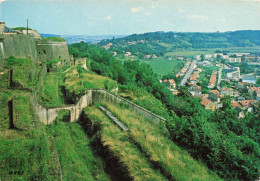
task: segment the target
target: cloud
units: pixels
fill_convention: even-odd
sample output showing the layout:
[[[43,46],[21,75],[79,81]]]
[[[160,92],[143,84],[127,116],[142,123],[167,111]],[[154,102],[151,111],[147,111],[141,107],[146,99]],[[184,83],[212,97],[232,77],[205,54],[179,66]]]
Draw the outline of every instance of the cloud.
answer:
[[[0,4],[1,3],[3,2],[7,0],[0,0]]]
[[[142,6],[138,6],[140,7],[135,7],[131,8],[131,12],[134,13],[138,12],[144,9],[143,8]]]
[[[207,16],[194,14],[190,16],[189,15],[188,19],[199,21],[204,21],[209,20],[209,17]]]
[[[113,18],[111,17],[113,16],[109,15],[104,18],[107,20],[111,20]]]

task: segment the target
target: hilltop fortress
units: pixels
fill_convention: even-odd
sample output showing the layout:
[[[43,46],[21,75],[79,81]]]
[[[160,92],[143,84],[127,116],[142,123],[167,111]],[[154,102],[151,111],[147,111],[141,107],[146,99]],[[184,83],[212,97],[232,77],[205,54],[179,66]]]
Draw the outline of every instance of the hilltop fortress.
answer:
[[[6,27],[4,22],[0,22],[0,67],[4,66],[4,59],[12,56],[18,58],[26,58],[34,60],[37,63],[42,63],[42,61],[50,61],[54,59],[59,60],[59,65],[71,65],[71,59],[69,55],[67,43],[66,41],[61,39],[58,41],[46,39],[42,38],[39,33],[35,30],[27,30],[25,29],[21,31],[17,30],[9,29],[11,28]]]

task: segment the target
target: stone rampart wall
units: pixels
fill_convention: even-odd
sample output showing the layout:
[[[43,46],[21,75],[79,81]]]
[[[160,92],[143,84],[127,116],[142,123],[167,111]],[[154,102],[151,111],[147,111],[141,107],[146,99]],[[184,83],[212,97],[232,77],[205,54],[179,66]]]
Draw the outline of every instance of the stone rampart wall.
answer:
[[[35,112],[41,122],[47,125],[48,125],[54,122],[55,118],[58,116],[58,112],[62,110],[69,110],[70,112],[70,122],[75,122],[79,119],[80,115],[85,107],[90,106],[94,104],[99,104],[103,102],[109,102],[113,104],[117,104],[118,105],[123,103],[126,107],[143,116],[153,122],[157,124],[161,122],[161,121],[165,121],[167,120],[137,105],[115,94],[111,93],[106,90],[102,89],[88,89],[87,91],[86,89],[86,94],[81,97],[77,102],[76,104],[67,105],[55,107],[47,107],[42,104],[37,102],[37,97],[36,93],[33,93],[32,100],[33,107],[35,108]]]
[[[103,101],[109,102],[113,104],[117,104],[118,105],[122,103],[128,108],[141,115],[153,122],[157,124],[162,121],[166,121],[167,120],[147,110],[142,107],[135,104],[117,95],[109,92],[107,90],[101,89],[92,89],[92,100],[93,104],[100,103],[105,102]]]
[[[65,42],[60,42],[54,43],[37,40],[37,51],[38,59],[41,61],[49,61],[53,59],[57,59],[61,60],[62,65],[71,65],[69,53],[67,43]]]
[[[38,117],[39,121],[47,125],[52,124],[58,115],[58,112],[62,110],[69,110],[70,112],[70,122],[76,122],[79,118],[81,113],[85,107],[92,105],[92,93],[93,92],[89,91],[79,99],[76,104],[67,105],[55,107],[47,107],[44,105],[38,102],[37,101],[37,96],[36,92],[33,93],[33,97],[32,95],[31,101],[33,105],[35,113]]]
[[[4,56],[6,58],[12,56],[16,57],[17,58],[28,58],[33,60],[37,60],[37,52],[35,39],[31,36],[29,36],[17,34],[18,35],[4,35],[4,37],[2,41],[3,42]]]

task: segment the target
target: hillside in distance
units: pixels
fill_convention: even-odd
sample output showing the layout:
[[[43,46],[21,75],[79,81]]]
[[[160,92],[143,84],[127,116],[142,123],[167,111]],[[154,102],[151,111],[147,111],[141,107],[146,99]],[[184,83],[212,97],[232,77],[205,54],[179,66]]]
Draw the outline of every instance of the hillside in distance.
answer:
[[[231,47],[253,47],[260,46],[260,30],[239,30],[241,31],[218,32],[207,33],[187,32],[180,33],[159,31],[157,32],[152,32],[141,34],[135,34],[121,38],[109,40],[104,40],[97,44],[106,47],[109,43],[113,43],[108,47],[111,51],[115,51],[120,54],[128,51],[132,53],[132,55],[139,55],[154,54],[158,56],[163,56],[166,52],[170,52],[180,50],[189,50],[203,48],[222,48],[220,49]]]

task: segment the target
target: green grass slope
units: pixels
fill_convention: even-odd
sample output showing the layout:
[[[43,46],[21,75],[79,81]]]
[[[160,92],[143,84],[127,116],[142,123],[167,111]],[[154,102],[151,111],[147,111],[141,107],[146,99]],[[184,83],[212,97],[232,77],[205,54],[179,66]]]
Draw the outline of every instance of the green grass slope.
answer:
[[[118,178],[130,178],[134,180],[166,180],[166,178],[162,175],[158,169],[154,169],[153,166],[146,157],[139,149],[129,138],[127,133],[122,131],[105,115],[97,108],[93,107],[89,107],[85,109],[85,113],[90,120],[93,125],[99,125],[100,129],[98,130],[99,134],[99,138],[104,147],[106,147],[113,156],[117,158],[119,163],[121,164],[119,168],[114,168],[118,173],[124,173],[116,176]],[[113,160],[112,156],[106,157],[107,161]],[[112,167],[116,167],[116,165],[112,166],[112,165],[116,163],[110,163]]]
[[[199,162],[194,160],[188,153],[181,149],[177,146],[169,139],[168,134],[163,125],[155,126],[152,122],[133,112],[122,107],[117,106],[107,103],[102,104],[107,108],[123,122],[130,130],[129,134],[141,147],[147,155],[149,155],[150,160],[160,166],[163,171],[166,175],[174,180],[220,180],[220,178],[213,172],[209,170],[206,166]]]

